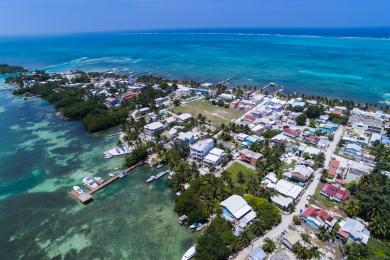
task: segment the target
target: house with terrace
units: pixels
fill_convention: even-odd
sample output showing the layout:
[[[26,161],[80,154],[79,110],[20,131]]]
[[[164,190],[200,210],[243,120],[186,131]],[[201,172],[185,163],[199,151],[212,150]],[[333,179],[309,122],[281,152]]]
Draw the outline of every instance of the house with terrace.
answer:
[[[320,227],[324,227],[327,229],[332,229],[335,225],[337,223],[337,219],[333,217],[325,210],[314,205],[312,205],[306,209],[301,215],[301,219],[310,227],[315,229],[319,229]]]
[[[225,154],[225,153],[222,149],[216,148],[214,148],[210,150],[210,151],[203,160],[203,163],[208,166],[216,166],[220,164]]]
[[[154,137],[157,133],[161,133],[164,129],[164,125],[160,122],[155,122],[148,124],[144,126],[144,132],[146,136],[150,137]]]
[[[321,188],[320,193],[321,194],[328,198],[329,200],[333,200],[342,203],[344,202],[349,198],[350,194],[350,193],[344,189],[340,188],[335,185],[330,183],[327,183]]]
[[[196,143],[190,146],[190,157],[195,160],[200,161],[202,161],[214,146],[214,142],[213,139],[202,139],[204,140],[200,140]]]
[[[243,161],[252,165],[252,166],[256,166],[257,162],[264,156],[260,153],[254,152],[250,150],[246,149],[242,149],[239,153],[240,155],[239,159],[242,161]]]
[[[256,217],[256,213],[248,203],[241,196],[237,195],[233,195],[219,203],[222,207],[222,215],[225,219],[233,224],[234,228],[233,233],[238,236]]]
[[[299,164],[301,165],[296,165],[291,171],[286,173],[287,177],[288,177],[293,181],[300,183],[305,183],[310,179],[314,172],[314,171],[311,167],[303,165]]]

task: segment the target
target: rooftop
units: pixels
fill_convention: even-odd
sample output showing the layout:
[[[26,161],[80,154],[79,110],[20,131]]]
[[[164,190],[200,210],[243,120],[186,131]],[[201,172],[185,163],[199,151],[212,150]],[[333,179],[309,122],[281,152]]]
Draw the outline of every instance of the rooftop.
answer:
[[[234,217],[238,219],[240,218],[250,211],[252,211],[252,208],[248,204],[241,196],[237,195],[233,195],[228,198],[220,203],[220,204],[228,210]]]

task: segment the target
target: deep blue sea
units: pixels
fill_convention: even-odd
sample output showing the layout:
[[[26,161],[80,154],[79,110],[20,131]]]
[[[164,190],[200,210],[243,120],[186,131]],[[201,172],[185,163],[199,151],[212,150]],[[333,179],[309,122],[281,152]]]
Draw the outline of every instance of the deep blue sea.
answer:
[[[133,32],[98,33],[70,35],[44,36],[4,37],[0,38],[0,63],[20,64],[30,69],[44,69],[54,71],[61,71],[75,69],[83,69],[87,70],[115,68],[127,68],[131,71],[141,72],[147,70],[153,73],[168,73],[168,77],[202,80],[206,78],[210,81],[219,81],[231,76],[236,78],[231,84],[257,85],[261,86],[269,82],[275,82],[283,86],[284,90],[314,95],[323,95],[335,98],[374,103],[390,102],[390,28],[369,28],[355,29],[341,28],[339,29],[252,29],[196,30]]]

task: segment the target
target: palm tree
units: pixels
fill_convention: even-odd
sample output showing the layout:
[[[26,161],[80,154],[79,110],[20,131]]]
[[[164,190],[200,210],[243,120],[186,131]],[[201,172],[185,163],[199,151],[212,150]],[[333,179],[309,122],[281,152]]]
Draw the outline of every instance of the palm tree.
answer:
[[[389,231],[385,221],[385,224],[383,220],[381,217],[377,216],[372,219],[372,220],[369,224],[369,228],[372,233],[377,237],[381,238],[386,237],[386,236]]]
[[[258,236],[263,235],[265,230],[265,226],[263,222],[260,220],[255,220],[251,225],[253,231],[256,236]]]
[[[330,239],[331,236],[328,230],[323,226],[322,225],[319,229],[319,233],[317,234],[318,238],[322,241],[326,241]]]
[[[319,247],[314,246],[309,249],[310,251],[310,253],[311,257],[309,258],[316,258],[314,259],[320,258],[320,252],[318,248]]]
[[[310,236],[308,234],[304,233],[302,233],[301,236],[302,240],[307,243],[310,244],[311,243],[310,240]]]
[[[206,213],[210,215],[213,213],[214,209],[214,205],[212,200],[205,200],[203,203],[203,208],[205,212]]]
[[[358,204],[356,200],[350,200],[347,204],[345,210],[348,216],[351,217],[357,216],[359,212],[359,208],[360,209]]]

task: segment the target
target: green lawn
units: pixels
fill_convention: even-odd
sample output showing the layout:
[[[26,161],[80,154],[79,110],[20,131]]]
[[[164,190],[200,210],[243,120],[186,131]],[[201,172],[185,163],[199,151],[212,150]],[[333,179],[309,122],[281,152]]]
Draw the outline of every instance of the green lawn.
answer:
[[[381,241],[371,236],[370,241],[369,239],[368,245],[369,249],[373,252],[374,256],[373,259],[389,259],[390,257],[390,243],[388,242]]]
[[[210,104],[207,100],[198,100],[193,102],[192,102],[173,108],[173,111],[176,113],[180,112],[183,113],[189,113],[196,117],[199,113],[205,116],[213,125],[218,126],[222,124],[228,124],[231,120],[236,119],[242,115],[242,111],[235,110],[226,108],[222,108],[215,105]]]
[[[244,175],[255,175],[256,173],[257,172],[237,162],[234,162],[226,171],[228,172],[234,182],[237,182],[237,176],[239,171],[241,171]]]

